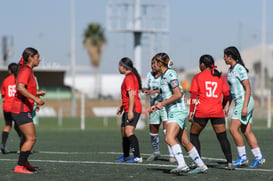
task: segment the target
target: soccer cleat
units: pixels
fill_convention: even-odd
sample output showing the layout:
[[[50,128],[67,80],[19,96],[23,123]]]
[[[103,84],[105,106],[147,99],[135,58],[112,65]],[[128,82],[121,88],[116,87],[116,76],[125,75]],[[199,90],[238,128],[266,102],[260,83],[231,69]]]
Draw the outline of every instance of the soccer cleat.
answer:
[[[228,163],[227,167],[225,167],[225,169],[230,170],[235,170],[235,168],[233,164],[232,163]]]
[[[248,164],[248,160],[247,156],[246,159],[243,159],[239,156],[235,162],[234,160],[233,166],[238,167],[238,166],[242,166]]]
[[[189,166],[190,169],[194,169],[197,168],[197,164],[194,162],[192,162]]]
[[[17,165],[14,169],[14,173],[18,173],[29,174],[33,174],[33,172],[29,171],[25,166]]]
[[[142,163],[143,161],[142,157],[133,157],[125,161],[127,163]]]
[[[160,156],[160,154],[156,153],[154,153],[150,155],[147,159],[147,161],[152,161],[157,160]]]
[[[27,160],[25,163],[25,168],[26,168],[30,171],[36,171],[38,169],[35,167],[31,166],[29,162]]]
[[[204,173],[207,173],[208,167],[205,165],[204,165],[200,167],[197,167],[194,169],[188,172],[190,174]]]
[[[175,163],[176,161],[175,157],[170,157],[169,160],[170,163]]]
[[[186,165],[182,166],[178,166],[178,167],[171,170],[170,169],[170,173],[186,173],[190,170],[188,166]]]
[[[0,146],[0,147],[2,154],[7,154],[8,152],[6,148],[2,143]]]
[[[264,164],[265,162],[265,158],[263,157],[260,159],[254,159],[253,163],[248,167],[251,168],[256,168],[260,165]]]
[[[120,155],[118,159],[114,161],[117,163],[125,162],[125,161],[130,159],[130,156],[126,157],[123,156],[125,155]]]

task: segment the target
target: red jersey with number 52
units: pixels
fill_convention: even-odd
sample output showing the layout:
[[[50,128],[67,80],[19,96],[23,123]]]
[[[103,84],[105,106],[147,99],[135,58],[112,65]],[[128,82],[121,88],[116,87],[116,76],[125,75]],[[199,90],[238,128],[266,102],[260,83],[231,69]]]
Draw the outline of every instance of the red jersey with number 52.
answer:
[[[5,78],[1,85],[1,92],[3,100],[3,110],[6,112],[11,112],[13,102],[16,92],[16,85],[15,80],[16,82],[14,75],[12,74]]]
[[[220,78],[211,74],[211,70],[205,70],[194,76],[192,82],[190,90],[191,93],[196,92],[198,96],[198,103],[196,107],[195,116],[196,117],[202,118],[217,117],[225,117],[224,113],[223,112],[222,100],[223,92],[226,92],[230,90],[226,82],[222,76]]]
[[[136,91],[135,96],[135,102],[133,111],[139,113],[143,112],[142,111],[142,106],[139,97],[139,86],[137,78],[133,72],[130,72],[130,73],[126,75],[123,81],[121,88],[122,103],[124,111],[124,112],[128,112],[129,110],[129,96],[128,91],[133,90],[135,90]]]
[[[37,94],[37,86],[34,74],[32,69],[26,65],[24,65],[20,70],[18,74],[16,82],[24,84],[26,88],[32,95],[36,96]],[[31,99],[24,96],[19,92],[17,90],[15,97],[12,108],[12,113],[18,114],[21,112],[32,112],[34,103],[34,100]]]

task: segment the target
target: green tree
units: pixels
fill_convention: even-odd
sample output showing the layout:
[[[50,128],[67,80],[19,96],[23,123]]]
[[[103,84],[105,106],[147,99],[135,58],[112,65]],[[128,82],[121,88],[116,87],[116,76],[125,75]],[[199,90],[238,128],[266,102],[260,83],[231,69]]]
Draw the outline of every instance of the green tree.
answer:
[[[102,51],[103,48],[106,43],[106,39],[104,33],[104,31],[100,24],[96,23],[90,23],[84,33],[84,39],[83,44],[86,49],[87,49],[90,59],[91,63],[94,67],[96,69],[98,68],[100,63]]]
[[[101,85],[100,78],[98,75],[98,69],[101,59],[102,50],[104,46],[106,43],[106,39],[104,33],[104,31],[100,24],[96,23],[90,23],[87,28],[84,32],[84,39],[83,44],[86,49],[87,49],[90,59],[90,61],[92,65],[94,68],[94,72],[95,80],[94,85],[95,91],[94,93],[95,97],[100,97],[99,93],[101,88]]]

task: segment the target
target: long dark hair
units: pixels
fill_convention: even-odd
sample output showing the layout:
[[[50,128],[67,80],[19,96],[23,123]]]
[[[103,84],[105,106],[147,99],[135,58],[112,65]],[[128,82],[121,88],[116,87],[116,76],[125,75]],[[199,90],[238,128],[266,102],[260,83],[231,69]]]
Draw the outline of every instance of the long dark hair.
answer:
[[[22,66],[28,62],[29,57],[33,57],[37,54],[39,54],[38,50],[34,49],[36,48],[29,47],[25,49],[22,54],[22,58],[20,60],[18,64],[19,64],[18,67],[17,71],[14,73],[14,74],[16,78],[21,67]]]
[[[127,57],[125,57],[120,60],[120,64],[124,66],[126,70],[130,70],[134,73],[137,78],[139,86],[140,91],[142,88],[142,84],[141,77],[138,72],[137,70],[133,65],[133,63],[131,59]]]
[[[10,63],[8,66],[8,70],[10,70],[11,74],[15,74],[18,70],[18,64],[16,63]]]
[[[158,53],[154,56],[156,61],[161,62],[164,66],[168,67],[168,62],[169,64],[170,59],[167,53]]]
[[[222,74],[222,72],[219,72],[216,68],[215,70],[216,66],[214,64],[214,60],[212,56],[207,54],[204,55],[202,55],[199,60],[200,65],[202,63],[204,64],[206,68],[210,68],[211,70],[211,74],[214,76],[216,76],[220,78]]]
[[[231,56],[235,61],[243,66],[246,70],[248,73],[248,70],[245,65],[237,48],[233,46],[229,47],[228,46],[225,50],[224,48],[224,54],[228,55],[226,56]]]

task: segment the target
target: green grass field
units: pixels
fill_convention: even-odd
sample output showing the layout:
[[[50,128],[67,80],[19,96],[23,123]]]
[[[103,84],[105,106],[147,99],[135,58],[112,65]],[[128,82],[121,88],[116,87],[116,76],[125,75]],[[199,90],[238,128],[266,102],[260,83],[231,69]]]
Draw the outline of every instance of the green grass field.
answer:
[[[248,180],[273,180],[273,154],[272,129],[267,129],[259,124],[253,128],[262,151],[266,159],[266,163],[257,169],[239,168],[234,171],[224,170],[225,164],[224,158],[215,135],[210,126],[205,129],[200,137],[202,146],[202,155],[209,168],[208,174],[200,174],[192,175],[184,174],[176,175],[168,172],[177,165],[168,162],[167,152],[167,148],[164,142],[162,132],[160,144],[162,157],[159,160],[147,163],[146,159],[151,152],[149,132],[147,128],[143,130],[136,130],[136,134],[139,140],[142,155],[144,162],[140,164],[118,164],[113,162],[121,153],[121,138],[117,119],[109,119],[107,127],[103,126],[102,119],[88,118],[86,121],[86,130],[80,131],[80,119],[63,119],[63,126],[58,126],[58,122],[57,118],[41,118],[37,130],[37,142],[29,159],[32,164],[40,169],[32,175],[14,174],[13,169],[17,163],[18,155],[17,153],[19,141],[14,131],[11,131],[7,146],[10,153],[5,155],[0,154],[0,180],[6,181],[13,180],[27,181],[38,180],[56,181],[65,180],[79,181],[96,180],[175,180],[219,180],[224,181],[229,180],[238,180],[243,181]],[[230,141],[232,146],[233,155],[233,159],[236,159],[237,155],[234,143],[229,134]],[[191,162],[186,152],[183,150],[187,163]],[[252,155],[247,147],[249,160],[252,161]]]

